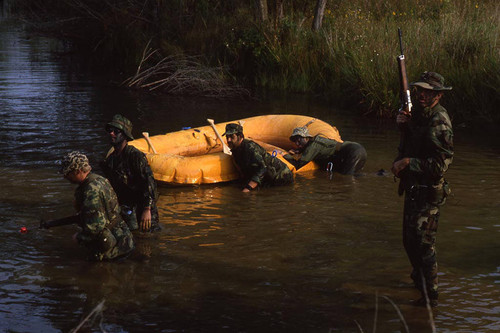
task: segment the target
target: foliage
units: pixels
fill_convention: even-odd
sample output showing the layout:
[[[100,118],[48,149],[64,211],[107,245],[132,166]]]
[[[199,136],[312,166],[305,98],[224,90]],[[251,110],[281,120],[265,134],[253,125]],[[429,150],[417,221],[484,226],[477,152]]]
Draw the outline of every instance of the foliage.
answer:
[[[260,88],[290,92],[315,93],[343,107],[353,108],[383,116],[390,116],[398,107],[398,78],[395,58],[399,53],[397,28],[402,27],[410,81],[425,70],[439,71],[455,89],[445,97],[445,103],[459,121],[478,118],[500,123],[500,117],[496,112],[500,94],[500,63],[498,39],[500,35],[500,3],[495,0],[398,0],[376,1],[371,0],[329,1],[325,13],[322,29],[318,32],[311,31],[315,4],[314,0],[268,0],[269,18],[265,23],[257,20],[256,1],[226,0],[141,1],[137,0],[86,0],[46,1],[16,0],[17,10],[37,24],[38,30],[53,27],[52,31],[72,40],[83,50],[90,50],[99,63],[131,76],[141,61],[142,51],[148,43],[158,52],[158,60],[173,56],[202,56],[208,66],[229,68],[231,73],[243,84]]]

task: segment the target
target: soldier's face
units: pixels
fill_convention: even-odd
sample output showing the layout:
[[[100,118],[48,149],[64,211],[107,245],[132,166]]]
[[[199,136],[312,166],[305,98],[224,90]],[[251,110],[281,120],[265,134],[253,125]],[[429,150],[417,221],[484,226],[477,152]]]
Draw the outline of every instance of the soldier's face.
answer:
[[[81,171],[74,170],[64,175],[64,178],[68,180],[70,183],[75,184],[79,184],[81,181],[80,177]]]
[[[417,101],[420,106],[424,108],[427,107],[434,107],[439,101],[442,95],[442,92],[432,91],[434,90],[425,89],[418,87],[417,86],[416,93]]]
[[[107,132],[109,133],[110,137],[111,144],[114,146],[117,146],[126,141],[126,138],[124,134],[120,129],[111,126],[107,128]]]
[[[243,139],[243,138],[239,136],[236,134],[226,135],[226,139],[228,147],[232,150],[233,149],[239,147]]]
[[[293,138],[292,137],[292,142],[300,149],[305,147],[306,146],[308,142],[308,138],[300,137],[301,136],[297,136]]]

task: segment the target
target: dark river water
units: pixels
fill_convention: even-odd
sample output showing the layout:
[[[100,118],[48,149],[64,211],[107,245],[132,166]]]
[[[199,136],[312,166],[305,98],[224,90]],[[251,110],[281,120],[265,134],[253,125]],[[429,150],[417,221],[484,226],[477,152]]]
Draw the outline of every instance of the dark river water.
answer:
[[[389,174],[377,174],[380,169],[389,170],[396,151],[398,136],[393,120],[383,121],[358,116],[324,105],[312,98],[296,97],[230,102],[138,94],[97,82],[82,74],[75,62],[48,52],[62,47],[52,40],[28,35],[3,22],[0,29],[0,332],[70,332],[104,300],[104,308],[92,322],[86,322],[83,331],[132,332],[361,332],[405,332],[398,313],[384,295],[397,305],[411,332],[431,332],[430,315],[424,308],[411,306],[411,301],[419,296],[410,285],[410,267],[402,245],[401,228],[403,199],[397,196],[397,185]],[[283,113],[315,116],[338,127],[343,139],[362,143],[369,153],[363,176],[355,178],[318,171],[297,176],[294,186],[265,189],[251,194],[241,193],[237,184],[160,188],[159,206],[162,231],[153,238],[137,240],[140,257],[109,263],[92,263],[84,261],[84,252],[70,239],[77,226],[67,226],[46,230],[37,230],[39,219],[61,217],[72,214],[73,187],[58,174],[56,163],[64,153],[77,149],[87,153],[95,167],[109,147],[103,125],[116,113],[122,113],[134,122],[134,136],[148,130],[153,135],[206,124],[206,117],[221,122],[255,115]],[[431,313],[438,332],[491,332],[500,330],[500,154],[498,135],[472,132],[455,126],[456,157],[447,176],[453,192],[441,214],[437,245],[440,270],[440,305]],[[20,227],[27,227],[28,233],[20,233]]]

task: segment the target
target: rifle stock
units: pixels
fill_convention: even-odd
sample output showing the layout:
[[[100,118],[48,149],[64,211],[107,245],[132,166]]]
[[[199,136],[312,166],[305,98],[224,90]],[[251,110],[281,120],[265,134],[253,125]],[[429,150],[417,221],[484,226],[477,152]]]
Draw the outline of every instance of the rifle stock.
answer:
[[[399,112],[405,112],[411,115],[412,105],[410,93],[410,89],[407,74],[404,54],[403,50],[402,37],[402,32],[400,28],[398,28],[398,34],[401,54],[397,57],[399,73],[400,85],[400,102],[401,104]]]
[[[74,224],[78,224],[80,223],[80,219],[79,215],[73,215],[71,216],[59,219],[44,221],[43,218],[40,222],[40,229],[47,229],[60,226]]]

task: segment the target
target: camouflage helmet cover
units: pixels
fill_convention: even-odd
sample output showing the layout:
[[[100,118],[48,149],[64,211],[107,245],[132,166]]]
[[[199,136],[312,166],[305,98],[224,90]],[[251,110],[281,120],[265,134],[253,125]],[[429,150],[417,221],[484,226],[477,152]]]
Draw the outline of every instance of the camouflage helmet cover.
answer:
[[[436,72],[431,72],[427,71],[422,73],[418,81],[410,83],[411,86],[417,86],[426,89],[437,91],[443,91],[450,90],[453,88],[444,86],[444,77]]]
[[[294,129],[289,139],[293,141],[293,138],[299,136],[299,137],[310,138],[312,137],[309,132],[307,127],[303,126],[302,127],[298,127]]]
[[[69,174],[70,172],[78,170],[86,171],[90,171],[91,168],[87,156],[82,153],[78,151],[72,151],[64,156],[61,162],[61,166],[60,173],[65,176]]]
[[[118,129],[122,131],[129,141],[134,139],[131,132],[132,132],[132,122],[128,119],[120,114],[116,114],[115,116],[114,114],[112,121],[106,124],[106,129],[110,128],[108,127],[113,127]]]
[[[225,132],[221,135],[230,135],[239,133],[243,133],[243,128],[241,125],[234,123],[230,123],[226,125]]]

